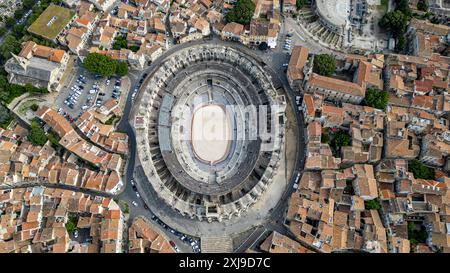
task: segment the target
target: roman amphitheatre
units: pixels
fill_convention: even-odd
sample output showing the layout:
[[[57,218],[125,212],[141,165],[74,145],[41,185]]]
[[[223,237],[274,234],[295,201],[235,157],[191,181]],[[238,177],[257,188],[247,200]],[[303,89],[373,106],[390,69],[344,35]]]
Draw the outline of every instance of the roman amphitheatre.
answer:
[[[191,224],[195,223],[197,230],[219,223],[240,223],[240,217],[253,209],[271,205],[277,202],[285,184],[274,194],[270,194],[275,178],[280,173],[280,162],[284,162],[286,115],[286,97],[283,89],[273,84],[273,75],[269,75],[262,62],[256,59],[245,51],[230,46],[203,43],[190,45],[162,57],[162,62],[149,75],[143,85],[136,100],[130,119],[136,132],[137,152],[139,162],[145,175],[145,183],[149,183],[159,199],[164,200],[164,206],[173,211],[167,220],[176,228],[189,234],[201,235],[202,231],[194,232]],[[184,224],[180,224],[183,219],[189,220]],[[269,132],[261,135],[254,132]],[[161,206],[155,209],[157,215]],[[217,228],[216,233],[223,232]],[[158,215],[164,219],[164,215]]]

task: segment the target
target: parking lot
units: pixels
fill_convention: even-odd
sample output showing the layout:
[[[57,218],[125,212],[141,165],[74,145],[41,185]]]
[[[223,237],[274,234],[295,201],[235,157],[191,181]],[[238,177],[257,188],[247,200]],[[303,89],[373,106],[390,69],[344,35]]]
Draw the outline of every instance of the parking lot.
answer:
[[[68,80],[66,84],[59,93],[57,98],[54,103],[55,108],[69,120],[72,122],[78,118],[84,112],[93,107],[100,107],[108,100],[112,98],[119,99],[122,93],[123,93],[121,80],[115,77],[110,77],[108,78],[93,74],[81,67],[76,67],[74,70],[74,74]]]

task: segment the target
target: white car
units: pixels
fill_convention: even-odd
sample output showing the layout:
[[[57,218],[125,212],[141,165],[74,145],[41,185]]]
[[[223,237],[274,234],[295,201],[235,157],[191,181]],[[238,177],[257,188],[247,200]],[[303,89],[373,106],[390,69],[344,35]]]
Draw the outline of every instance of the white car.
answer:
[[[140,197],[140,196],[138,192],[136,192],[136,195],[139,199]]]
[[[135,185],[134,180],[135,179],[131,179],[130,181],[132,185]]]
[[[132,200],[132,204],[136,207],[138,206],[137,202],[133,201]]]

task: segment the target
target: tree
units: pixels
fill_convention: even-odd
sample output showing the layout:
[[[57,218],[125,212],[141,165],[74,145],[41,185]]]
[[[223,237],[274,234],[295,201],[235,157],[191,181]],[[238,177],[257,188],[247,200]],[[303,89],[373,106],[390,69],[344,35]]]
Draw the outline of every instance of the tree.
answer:
[[[130,46],[129,49],[134,52],[136,52],[141,48],[139,46],[133,45],[134,46]]]
[[[256,7],[255,3],[251,0],[238,0],[235,5],[233,9],[232,9],[227,13],[226,18],[227,22],[235,22],[241,24],[249,24],[253,16]]]
[[[7,108],[0,104],[0,127],[1,127],[5,129],[9,124],[11,122],[12,118]]]
[[[330,55],[326,54],[319,54],[321,55],[317,55],[314,57],[314,61],[313,70],[314,72],[324,76],[329,76],[333,74],[335,72],[336,68],[336,62],[334,58]]]
[[[16,38],[24,36],[25,32],[25,26],[23,25],[18,24],[13,27],[13,32],[12,32],[13,34]]]
[[[415,159],[408,163],[408,170],[413,173],[415,179],[423,179],[434,180],[435,178],[435,173],[434,169],[428,167],[418,160]]]
[[[39,107],[36,103],[35,103],[31,105],[30,108],[32,111],[37,111]]]
[[[99,74],[103,76],[112,76],[116,71],[117,62],[111,58],[112,57],[102,55],[98,53],[89,53],[84,60],[83,64],[86,69],[94,73]]]
[[[350,145],[351,137],[347,132],[343,130],[338,130],[334,138],[334,141],[335,147],[339,147],[348,146]]]
[[[297,10],[302,9],[306,4],[306,0],[296,0],[296,6]]]
[[[400,36],[399,36],[396,43],[395,48],[395,52],[400,53],[404,52],[405,51],[406,43],[406,39],[404,35]]]
[[[396,11],[399,11],[404,14],[403,15],[407,17],[407,21],[408,20],[412,17],[412,12],[410,7],[409,6],[409,0],[396,0]]]
[[[263,51],[267,50],[269,48],[267,43],[265,42],[261,42],[258,46],[259,49]]]
[[[24,15],[24,13],[25,13],[23,9],[17,9],[14,13],[14,18],[17,20],[21,19]]]
[[[35,4],[35,1],[33,0],[24,0],[22,1],[24,9],[28,9],[32,8]]]
[[[408,238],[410,241],[412,245],[414,245],[420,243],[425,243],[428,236],[427,232],[425,228],[422,224],[421,224],[418,229],[415,223],[411,221],[412,222],[408,222]]]
[[[367,210],[376,209],[374,210],[378,210],[382,207],[381,206],[378,201],[374,200],[367,200],[365,203],[365,207]]]
[[[31,124],[31,129],[27,138],[33,145],[42,146],[47,142],[47,137],[44,131],[40,125],[36,120],[33,120]]]
[[[66,229],[68,233],[71,233],[76,230],[78,221],[78,218],[74,215],[70,214],[68,218],[68,220],[66,224],[65,225]]]
[[[417,4],[417,9],[421,11],[427,12],[429,9],[429,7],[426,1],[424,0],[419,0],[419,2]]]
[[[7,28],[11,28],[12,27],[16,24],[16,20],[14,18],[8,17],[6,20],[5,25]]]
[[[119,62],[118,62],[116,66],[116,70],[115,72],[118,76],[122,77],[128,74],[128,66],[126,62],[121,61]]]
[[[368,88],[364,99],[362,102],[363,105],[368,106],[379,109],[385,109],[388,103],[388,100],[389,96],[387,91],[383,91],[376,89]]]
[[[21,46],[19,41],[12,35],[7,35],[0,46],[0,55],[2,58],[2,64],[12,56],[11,53],[18,54],[20,51]]]
[[[4,27],[0,27],[0,37],[4,35],[7,31],[8,30]]]
[[[330,139],[329,134],[327,131],[324,131],[321,136],[321,143],[329,144],[330,143]]]
[[[57,134],[53,132],[49,132],[47,136],[49,141],[50,141],[52,145],[54,148],[58,148],[59,147],[59,143],[60,139],[58,135],[55,135]]]
[[[114,42],[113,47],[114,50],[119,50],[123,48],[127,49],[128,45],[127,41],[126,36],[118,35],[120,36],[117,36]]]
[[[387,31],[391,32],[394,36],[394,37],[398,37],[402,35],[406,32],[406,30],[408,23],[408,18],[400,11],[396,10],[387,13],[383,16],[379,22],[379,26]]]

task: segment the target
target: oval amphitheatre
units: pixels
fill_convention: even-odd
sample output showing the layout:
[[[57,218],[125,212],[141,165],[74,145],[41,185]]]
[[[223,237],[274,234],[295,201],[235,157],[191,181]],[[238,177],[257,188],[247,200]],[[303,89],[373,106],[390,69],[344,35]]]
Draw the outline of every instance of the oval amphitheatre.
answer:
[[[194,44],[163,57],[163,63],[155,68],[147,78],[136,100],[132,118],[139,146],[138,155],[144,174],[159,198],[172,210],[177,211],[180,218],[209,224],[236,220],[245,212],[250,210],[266,194],[278,170],[283,153],[285,128],[285,98],[274,86],[271,78],[261,62],[242,50],[238,50],[231,46],[212,44]],[[267,109],[265,124],[271,133],[269,138],[252,137],[261,127],[251,120],[250,114],[257,118],[261,113],[261,105]],[[189,234],[189,227],[176,226]],[[218,229],[213,232],[223,232]]]

